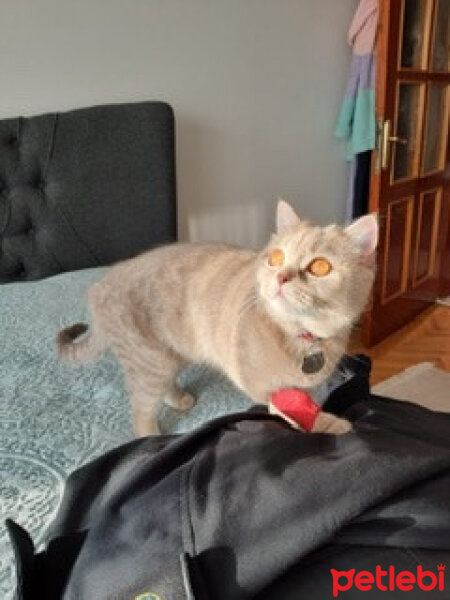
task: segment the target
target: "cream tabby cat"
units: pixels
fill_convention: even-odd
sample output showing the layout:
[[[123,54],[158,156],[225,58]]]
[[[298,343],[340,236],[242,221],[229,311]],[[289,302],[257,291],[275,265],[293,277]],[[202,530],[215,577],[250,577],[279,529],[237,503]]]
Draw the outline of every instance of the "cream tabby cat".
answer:
[[[208,362],[225,372],[231,380],[257,402],[268,403],[271,391],[289,387],[310,388],[322,382],[331,374],[345,349],[350,330],[366,304],[374,276],[373,256],[377,242],[377,220],[373,215],[364,216],[344,229],[334,225],[322,228],[300,220],[287,202],[279,201],[277,212],[277,231],[265,249],[258,253],[252,251],[219,244],[175,244],[153,250],[114,266],[104,278],[89,290],[89,300],[92,322],[90,333],[80,340],[76,339],[88,329],[87,325],[77,324],[60,332],[58,339],[60,358],[71,360],[90,360],[109,347],[116,355],[123,366],[130,395],[135,433],[140,436],[159,433],[156,416],[161,399],[182,411],[192,406],[193,398],[176,386],[176,374],[187,364],[194,361]],[[313,430],[340,434],[350,429],[350,423],[322,411]],[[310,351],[312,338],[324,357],[324,365],[315,373],[304,373],[301,368],[305,355]]]

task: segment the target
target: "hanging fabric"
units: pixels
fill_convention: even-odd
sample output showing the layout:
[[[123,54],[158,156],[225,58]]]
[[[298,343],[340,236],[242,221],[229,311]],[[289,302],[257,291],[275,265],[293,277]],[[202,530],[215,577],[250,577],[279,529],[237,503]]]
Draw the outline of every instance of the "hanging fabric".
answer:
[[[370,160],[368,169],[368,155],[362,156],[375,148],[376,140],[375,95],[375,58],[374,53],[375,41],[378,23],[378,0],[361,0],[352,21],[348,34],[348,42],[352,48],[352,58],[346,90],[337,122],[335,132],[336,137],[346,140],[347,146],[346,152],[348,160],[354,163],[350,169],[350,179],[346,213],[346,222],[367,211],[368,181],[370,174]]]

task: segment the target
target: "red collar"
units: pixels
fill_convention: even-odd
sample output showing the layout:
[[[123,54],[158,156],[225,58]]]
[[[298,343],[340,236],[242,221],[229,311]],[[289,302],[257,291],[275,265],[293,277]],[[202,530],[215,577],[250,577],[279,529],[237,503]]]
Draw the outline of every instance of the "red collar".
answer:
[[[305,330],[298,334],[298,336],[306,341],[313,343],[314,342],[322,340],[323,338],[316,336],[309,331]]]

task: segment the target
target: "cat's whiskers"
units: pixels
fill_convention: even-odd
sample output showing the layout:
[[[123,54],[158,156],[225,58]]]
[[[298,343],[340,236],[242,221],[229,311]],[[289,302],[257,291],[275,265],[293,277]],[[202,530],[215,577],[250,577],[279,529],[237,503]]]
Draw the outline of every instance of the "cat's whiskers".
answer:
[[[238,320],[252,308],[256,305],[258,301],[258,297],[255,291],[244,301],[244,302],[239,311],[238,316]]]

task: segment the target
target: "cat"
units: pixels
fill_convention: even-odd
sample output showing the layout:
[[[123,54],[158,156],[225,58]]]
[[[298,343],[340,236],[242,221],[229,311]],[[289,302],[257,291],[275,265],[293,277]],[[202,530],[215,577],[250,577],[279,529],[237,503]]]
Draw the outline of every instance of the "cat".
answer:
[[[131,401],[133,424],[137,437],[159,433],[156,415],[161,400],[180,410],[190,409],[194,402],[193,397],[176,386],[176,374],[190,362],[206,362],[222,370],[233,382],[256,402],[268,404],[272,391],[291,387],[307,389],[316,386],[330,376],[345,351],[350,331],[366,305],[374,277],[374,255],[378,234],[377,218],[373,215],[363,216],[345,228],[334,225],[320,227],[301,220],[287,202],[280,200],[277,207],[277,231],[263,250],[258,252],[222,244],[204,243],[177,243],[152,250],[114,266],[103,279],[90,288],[88,298],[92,322],[89,334],[79,339],[88,329],[87,325],[78,323],[61,331],[58,337],[59,358],[71,361],[91,360],[107,349],[113,350],[122,365]],[[343,434],[352,427],[347,421],[322,411],[315,422],[313,431]],[[323,364],[316,372],[303,372],[301,366],[312,345],[319,349]]]

